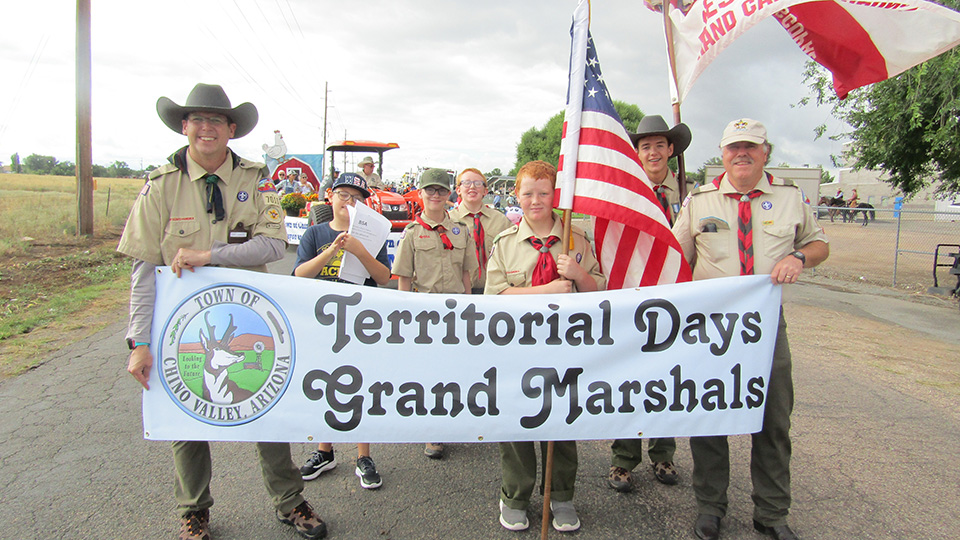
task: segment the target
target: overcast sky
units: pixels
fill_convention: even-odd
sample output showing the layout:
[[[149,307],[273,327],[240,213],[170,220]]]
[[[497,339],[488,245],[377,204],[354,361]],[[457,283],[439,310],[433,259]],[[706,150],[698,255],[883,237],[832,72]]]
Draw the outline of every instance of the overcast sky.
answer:
[[[156,100],[163,95],[182,105],[196,82],[222,84],[234,105],[248,101],[258,106],[261,121],[251,134],[230,144],[241,156],[262,160],[261,144],[273,142],[273,130],[281,130],[290,153],[322,153],[325,83],[329,83],[327,122],[328,143],[345,138],[397,142],[401,148],[385,154],[384,173],[389,180],[419,166],[511,170],[519,137],[530,127],[540,127],[564,107],[568,72],[569,29],[576,0],[486,0],[482,2],[427,0],[338,1],[326,0],[167,0],[160,2],[93,0],[93,161],[104,166],[121,159],[134,168],[161,163],[187,140],[163,126],[156,113]],[[827,139],[814,140],[813,127],[826,121],[834,133],[841,129],[826,109],[790,107],[808,93],[800,78],[806,58],[777,23],[769,18],[745,35],[708,67],[682,105],[682,118],[692,129],[694,139],[686,155],[688,170],[696,170],[705,160],[717,155],[720,133],[728,121],[745,116],[765,122],[775,148],[773,162],[830,167],[829,155],[839,153],[840,145]],[[9,164],[12,153],[52,155],[62,161],[75,161],[75,0],[36,0],[32,2],[5,2],[1,9],[0,56],[4,59],[0,92],[0,163]],[[661,114],[672,124],[662,18],[644,7],[642,0],[594,0],[591,27],[611,97],[637,105],[647,114]]]

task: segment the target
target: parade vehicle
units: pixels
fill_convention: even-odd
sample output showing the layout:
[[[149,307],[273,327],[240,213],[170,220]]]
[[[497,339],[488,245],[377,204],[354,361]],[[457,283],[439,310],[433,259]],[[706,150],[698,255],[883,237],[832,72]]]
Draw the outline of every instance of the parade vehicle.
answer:
[[[421,207],[419,195],[415,190],[402,195],[393,191],[368,186],[370,193],[365,204],[391,221],[391,231],[402,231],[415,217]],[[350,153],[376,154],[377,174],[382,178],[383,153],[400,147],[397,143],[386,143],[362,140],[346,140],[329,144],[326,150],[329,154],[329,179],[334,177],[337,154]],[[325,180],[323,187],[324,196],[321,204],[312,204],[309,213],[309,224],[328,222],[332,219],[331,180]]]

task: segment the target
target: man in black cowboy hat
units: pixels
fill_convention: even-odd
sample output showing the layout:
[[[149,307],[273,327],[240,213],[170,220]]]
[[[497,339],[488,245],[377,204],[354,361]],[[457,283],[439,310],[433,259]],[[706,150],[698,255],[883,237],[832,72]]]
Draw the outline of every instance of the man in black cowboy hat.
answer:
[[[667,167],[670,158],[681,153],[688,147],[691,140],[691,133],[688,127],[682,123],[670,129],[660,115],[649,115],[642,118],[635,133],[630,134],[631,141],[637,150],[639,159],[644,171],[651,183],[670,225],[679,210],[679,187],[676,175]],[[642,441],[638,439],[614,440],[611,447],[612,457],[607,483],[614,489],[621,492],[631,491],[633,487],[632,470],[642,462]],[[667,485],[675,485],[678,481],[678,473],[673,462],[676,445],[674,437],[648,440],[648,454],[655,477],[660,482]],[[624,287],[640,285],[624,283]]]
[[[154,359],[149,347],[155,292],[155,266],[167,265],[179,277],[184,269],[192,271],[197,267],[211,265],[266,271],[266,264],[283,258],[286,237],[279,198],[263,164],[240,158],[227,147],[229,140],[249,134],[259,119],[256,107],[248,102],[233,108],[221,86],[198,84],[190,93],[183,107],[162,96],[157,103],[158,114],[167,127],[188,137],[188,145],[174,153],[167,164],[153,171],[132,208],[117,250],[134,259],[131,282],[130,318],[126,340],[131,351],[127,369],[146,389]],[[210,447],[207,441],[173,441],[175,468],[175,491],[181,523],[180,540],[209,540],[209,509],[213,504],[209,487],[212,471]],[[293,526],[304,538],[323,538],[327,527],[302,497],[303,481],[291,458],[289,443],[256,443],[266,488],[272,497],[279,521]]]

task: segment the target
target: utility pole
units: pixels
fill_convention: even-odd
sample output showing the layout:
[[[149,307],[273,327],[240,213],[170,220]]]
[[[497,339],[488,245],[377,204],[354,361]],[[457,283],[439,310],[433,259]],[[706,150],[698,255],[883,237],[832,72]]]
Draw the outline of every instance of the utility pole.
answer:
[[[91,21],[90,0],[77,0],[76,60],[76,138],[77,212],[77,235],[93,236],[93,190],[92,167],[92,137],[91,104],[92,100],[91,51]]]
[[[326,159],[327,133],[326,126],[327,128],[327,117],[328,87],[328,81],[325,81],[324,106],[323,129],[323,148],[324,160]],[[331,158],[330,167],[329,165],[331,182],[333,181],[334,169],[334,165]]]

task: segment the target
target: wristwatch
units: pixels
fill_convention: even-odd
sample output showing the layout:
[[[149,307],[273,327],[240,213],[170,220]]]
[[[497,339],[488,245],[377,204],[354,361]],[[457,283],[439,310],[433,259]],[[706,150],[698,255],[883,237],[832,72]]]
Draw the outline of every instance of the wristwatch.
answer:
[[[795,257],[801,261],[801,263],[805,264],[806,260],[805,256],[801,251],[797,250],[789,254]]]
[[[148,345],[149,347],[149,343],[145,342],[136,342],[132,339],[127,337],[126,341],[127,345],[130,350],[134,350],[138,345]]]

